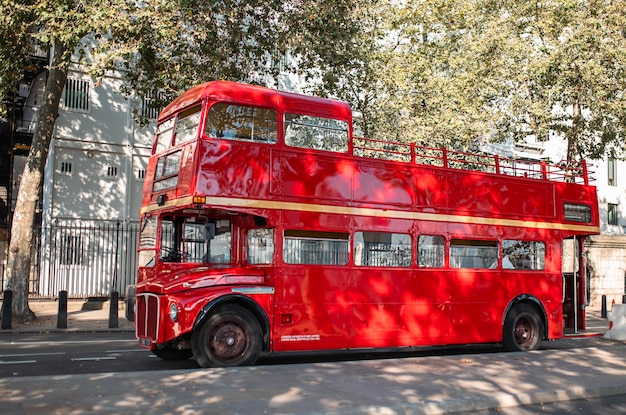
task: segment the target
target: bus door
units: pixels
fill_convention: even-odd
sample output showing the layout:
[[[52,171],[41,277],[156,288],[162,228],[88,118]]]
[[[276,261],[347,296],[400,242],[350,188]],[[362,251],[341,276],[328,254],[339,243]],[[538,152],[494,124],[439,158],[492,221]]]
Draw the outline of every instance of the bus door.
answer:
[[[562,267],[563,285],[563,327],[565,333],[576,333],[580,330],[585,330],[585,315],[584,310],[586,303],[585,287],[584,247],[584,237],[573,237],[563,241]]]

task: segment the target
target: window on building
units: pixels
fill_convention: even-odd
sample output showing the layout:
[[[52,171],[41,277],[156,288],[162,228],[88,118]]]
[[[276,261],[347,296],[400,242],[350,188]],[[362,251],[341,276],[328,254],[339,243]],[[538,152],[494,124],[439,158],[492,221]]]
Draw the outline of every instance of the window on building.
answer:
[[[286,263],[293,264],[346,265],[348,256],[348,245],[349,237],[348,233],[332,232],[302,231],[296,230],[286,230],[284,234],[283,253],[283,258]]]
[[[60,172],[69,175],[71,175],[72,171],[72,163],[70,162],[61,162],[59,168]]]
[[[346,152],[348,145],[348,123],[345,121],[306,115],[291,114],[287,113],[285,116],[285,141],[287,145],[298,147],[337,152]]]
[[[611,157],[610,157],[607,162],[608,168],[608,185],[611,186],[617,186],[616,169],[616,162],[615,158]]]
[[[506,240],[502,241],[503,253],[502,268],[507,269],[543,270],[545,266],[545,244],[541,242],[525,241],[515,240]]]
[[[439,268],[444,266],[444,239],[442,236],[420,235],[418,241],[418,250],[417,254],[419,267],[428,268]]]
[[[137,170],[137,174],[136,176],[138,180],[144,180],[146,175],[146,169],[139,169]]]
[[[276,143],[277,139],[277,114],[275,110],[269,109],[246,106],[221,103],[216,103],[210,109],[207,118],[205,132],[208,137],[226,139],[245,141],[251,141],[265,143]]]
[[[410,265],[411,261],[411,238],[409,234],[386,233],[376,232],[356,232],[354,239],[354,260],[356,265],[363,266],[388,267],[405,267]]]
[[[498,260],[498,245],[497,241],[470,240],[458,239],[453,239],[450,243],[450,267],[455,268],[496,268]]]
[[[108,166],[107,169],[107,177],[111,178],[112,177],[117,177],[118,172],[118,168],[115,166]]]
[[[68,109],[85,112],[89,111],[90,82],[87,80],[68,78],[66,84],[64,91],[63,102],[64,107]]]
[[[608,204],[607,215],[608,213],[607,223],[610,225],[618,225],[618,209],[619,205],[610,203]]]
[[[166,95],[160,92],[158,93],[149,93],[142,99],[141,112],[141,116],[149,119],[154,120],[158,119],[158,116],[163,109],[162,102],[166,101],[167,99]]]

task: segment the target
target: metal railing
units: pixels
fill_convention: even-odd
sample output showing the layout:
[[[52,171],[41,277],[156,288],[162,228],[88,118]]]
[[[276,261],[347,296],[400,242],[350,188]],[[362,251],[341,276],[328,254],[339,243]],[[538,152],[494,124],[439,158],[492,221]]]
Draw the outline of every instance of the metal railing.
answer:
[[[135,283],[136,277],[138,232],[139,228],[137,223],[103,222],[88,224],[69,222],[64,222],[45,227],[41,229],[37,252],[36,269],[32,274],[30,284],[30,293],[32,297],[56,297],[60,291],[67,291],[69,298],[107,297],[113,291],[118,291],[123,297],[127,286]]]
[[[591,174],[585,161],[578,162],[564,161],[557,163],[552,163],[545,161],[536,161],[503,157],[496,154],[450,150],[451,149],[416,145],[412,143],[405,143],[359,137],[353,137],[354,153],[357,156],[387,160],[400,161],[408,163],[483,172],[511,176],[553,181],[589,184]]]

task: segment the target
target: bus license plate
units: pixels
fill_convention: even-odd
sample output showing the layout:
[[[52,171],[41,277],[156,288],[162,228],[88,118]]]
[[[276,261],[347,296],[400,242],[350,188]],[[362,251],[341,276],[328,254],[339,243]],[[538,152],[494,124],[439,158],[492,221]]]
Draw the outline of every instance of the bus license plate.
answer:
[[[151,345],[151,340],[148,338],[140,338],[139,341],[140,346],[144,347],[148,347],[148,349]]]

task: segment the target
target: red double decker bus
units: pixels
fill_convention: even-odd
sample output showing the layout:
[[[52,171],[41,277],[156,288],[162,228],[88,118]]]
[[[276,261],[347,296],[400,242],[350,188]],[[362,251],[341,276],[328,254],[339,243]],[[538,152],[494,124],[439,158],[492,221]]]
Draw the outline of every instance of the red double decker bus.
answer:
[[[173,101],[160,115],[143,194],[135,320],[138,342],[163,359],[195,359],[201,367],[253,364],[262,353],[392,348],[479,343],[501,343],[509,350],[535,350],[544,339],[560,339],[573,313],[584,323],[583,255],[567,256],[576,263],[574,307],[564,313],[564,246],[573,245],[581,253],[585,237],[599,232],[598,204],[595,187],[589,185],[586,164],[552,164],[353,137],[351,109],[346,103],[218,80],[196,86]]]

